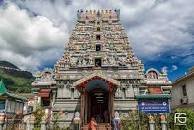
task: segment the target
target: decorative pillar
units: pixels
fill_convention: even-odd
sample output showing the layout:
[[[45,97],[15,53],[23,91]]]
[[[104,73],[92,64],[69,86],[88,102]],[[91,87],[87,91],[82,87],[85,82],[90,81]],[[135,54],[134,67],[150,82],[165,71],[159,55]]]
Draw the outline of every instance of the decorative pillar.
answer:
[[[41,97],[38,96],[37,103],[40,104],[41,104]]]
[[[41,125],[41,130],[46,130],[46,121],[44,120],[42,120]]]
[[[81,102],[80,100],[80,104],[81,108],[80,106],[81,111],[80,109],[81,113],[80,111],[81,123],[83,127],[84,121],[84,93],[81,93],[81,99],[80,97]]]
[[[0,130],[3,130],[4,120],[4,116],[2,115],[0,115]]]
[[[162,130],[167,130],[167,123],[165,115],[161,115],[160,117],[161,121],[161,126]]]
[[[0,130],[3,130],[4,121],[5,117],[5,114],[4,113],[0,113]]]
[[[30,127],[30,121],[27,121],[26,124],[26,130],[31,130]]]
[[[41,130],[46,130],[46,124],[48,123],[50,116],[49,118],[50,114],[49,116],[50,110],[49,109],[45,109],[45,114],[42,118],[41,125]]]
[[[34,126],[34,117],[32,116],[31,115],[27,121],[26,128],[26,130],[33,130]]]
[[[109,101],[108,106],[109,104],[108,108],[109,106],[108,110],[109,112],[109,116],[110,124],[112,119],[113,119],[114,115],[114,108],[113,99],[114,101],[113,97],[113,93],[111,90],[109,93]]]
[[[88,97],[88,109],[89,107],[88,112],[88,116],[87,116],[90,121],[91,113],[91,97]]]
[[[30,128],[29,126],[30,129],[28,130],[33,130],[34,126],[34,122],[35,121],[29,123]]]
[[[74,120],[73,118],[74,126],[74,130],[80,130],[80,114],[81,113],[77,112],[75,114]]]
[[[88,94],[89,93],[85,92],[84,97],[84,103],[85,101],[84,110],[84,122],[87,123],[87,118],[88,114],[87,116],[88,112],[88,109],[87,111],[88,105]]]
[[[115,90],[113,90],[114,85],[113,87],[112,84],[110,84],[108,85],[109,91],[109,105],[108,103],[109,107],[108,109],[110,110],[108,110],[109,112],[110,124],[113,118],[115,113],[114,112],[114,96],[113,96],[115,92]]]
[[[34,97],[35,103],[33,105],[33,110],[36,110],[38,105],[39,105],[38,101],[39,103],[39,99],[38,96],[36,96]]]
[[[155,130],[155,124],[154,117],[150,115],[149,118],[149,130]]]
[[[53,107],[56,99],[56,90],[53,90],[53,97],[52,101],[52,105]]]

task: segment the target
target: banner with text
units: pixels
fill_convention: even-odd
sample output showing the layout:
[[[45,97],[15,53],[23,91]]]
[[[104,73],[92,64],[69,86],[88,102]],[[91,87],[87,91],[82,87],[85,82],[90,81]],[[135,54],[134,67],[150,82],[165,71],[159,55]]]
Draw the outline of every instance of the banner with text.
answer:
[[[138,108],[140,112],[149,113],[168,113],[170,112],[170,108],[169,104],[168,99],[164,100],[139,100],[138,103]]]

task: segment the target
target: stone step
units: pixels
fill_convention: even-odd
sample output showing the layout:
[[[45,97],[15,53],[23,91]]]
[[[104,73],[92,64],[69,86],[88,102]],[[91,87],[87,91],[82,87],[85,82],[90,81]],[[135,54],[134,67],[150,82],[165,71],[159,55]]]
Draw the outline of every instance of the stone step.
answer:
[[[101,123],[97,125],[97,130],[111,130],[111,126],[107,123]],[[84,125],[81,129],[82,130],[88,130],[88,125]]]

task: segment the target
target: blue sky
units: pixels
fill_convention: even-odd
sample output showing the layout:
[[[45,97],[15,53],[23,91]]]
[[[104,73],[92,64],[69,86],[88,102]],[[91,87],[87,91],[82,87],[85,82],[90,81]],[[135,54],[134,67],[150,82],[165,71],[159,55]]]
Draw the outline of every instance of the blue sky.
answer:
[[[146,59],[144,60],[145,68],[146,69],[150,68],[151,67],[155,68],[159,70],[161,70],[161,68],[166,69],[168,74],[168,78],[173,81],[182,76],[185,75],[189,68],[191,68],[194,64],[194,62],[192,58],[193,56],[193,54],[185,56],[183,56],[179,55],[183,52],[179,52],[178,50],[172,50],[174,51],[166,52],[162,54],[156,58],[152,60]],[[192,54],[194,52],[194,48],[192,48],[191,50]],[[188,60],[190,61],[185,61]]]
[[[68,42],[69,35],[70,35],[76,21],[76,13],[78,9],[120,9],[121,17],[121,22],[124,27],[128,35],[130,43],[133,48],[135,54],[145,65],[145,70],[152,67],[161,71],[165,71],[169,74],[169,79],[173,80],[185,74],[185,73],[190,67],[194,65],[194,27],[194,7],[193,9],[194,0],[189,0],[185,1],[181,0],[122,0],[106,0],[108,1],[100,0],[12,0],[6,1],[0,0],[1,5],[0,10],[0,60],[8,60],[23,69],[28,70],[34,73],[47,67],[52,67],[63,54],[63,48]]]

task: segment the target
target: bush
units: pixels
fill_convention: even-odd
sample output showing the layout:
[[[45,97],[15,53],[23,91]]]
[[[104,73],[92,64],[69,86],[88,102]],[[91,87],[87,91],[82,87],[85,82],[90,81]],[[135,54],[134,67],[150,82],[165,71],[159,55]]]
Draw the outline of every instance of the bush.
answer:
[[[174,111],[176,112],[169,114],[168,121],[171,129],[174,130],[193,130],[194,126],[194,111],[192,109],[186,108],[179,108]],[[187,120],[186,125],[179,126],[175,124],[174,123],[174,113],[181,113],[186,113]]]
[[[45,113],[44,109],[40,106],[37,106],[37,108],[33,113],[33,114],[35,118],[35,124],[38,126],[42,125],[41,124],[42,118],[45,114]]]
[[[53,129],[55,130],[59,130],[60,129],[59,126],[58,122],[59,118],[60,117],[59,112],[55,112],[57,113],[53,113]]]
[[[129,112],[128,115],[129,116],[122,116],[121,119],[121,126],[123,130],[137,130],[138,128],[139,127],[137,121],[138,123],[138,113],[134,111],[133,112]]]

